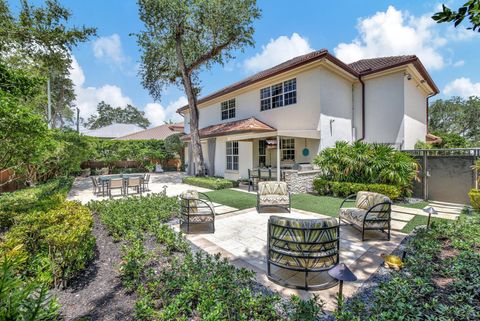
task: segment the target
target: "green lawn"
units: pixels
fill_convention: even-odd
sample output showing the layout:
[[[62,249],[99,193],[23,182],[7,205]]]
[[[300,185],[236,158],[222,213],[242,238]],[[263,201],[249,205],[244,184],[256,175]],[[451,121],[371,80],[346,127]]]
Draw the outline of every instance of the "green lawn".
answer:
[[[296,194],[292,196],[292,208],[326,215],[334,217],[338,217],[338,211],[343,199],[341,198],[326,196],[319,196],[307,194]],[[240,209],[252,208],[256,206],[256,195],[248,193],[228,189],[218,190],[206,193],[211,199],[214,202]],[[428,217],[424,216],[415,216],[401,231],[405,233],[410,233],[417,225],[426,225]],[[395,205],[406,207],[422,209],[429,204],[426,202],[421,202],[414,204],[407,204],[399,203]],[[438,218],[432,218],[432,221],[443,220]]]

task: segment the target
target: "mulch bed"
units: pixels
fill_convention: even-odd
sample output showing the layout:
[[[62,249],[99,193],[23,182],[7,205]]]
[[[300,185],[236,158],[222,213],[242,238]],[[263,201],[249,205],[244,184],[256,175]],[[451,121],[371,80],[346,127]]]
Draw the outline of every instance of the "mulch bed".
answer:
[[[134,294],[127,293],[122,285],[118,270],[121,259],[121,243],[113,241],[106,230],[101,223],[97,215],[94,215],[94,223],[93,234],[96,238],[95,258],[84,272],[75,279],[71,281],[66,289],[56,289],[52,291],[56,296],[61,307],[61,313],[65,320],[103,320],[107,321],[134,320],[132,316],[136,298]]]

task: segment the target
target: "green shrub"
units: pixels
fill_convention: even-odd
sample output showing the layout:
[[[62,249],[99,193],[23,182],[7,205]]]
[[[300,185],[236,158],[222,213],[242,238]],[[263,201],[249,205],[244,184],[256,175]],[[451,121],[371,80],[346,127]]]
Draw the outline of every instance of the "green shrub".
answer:
[[[329,181],[322,178],[316,178],[313,182],[314,189],[321,195],[332,195],[336,197],[346,197],[350,195],[358,193],[360,191],[367,191],[379,193],[388,196],[391,200],[395,200],[399,198],[403,195],[402,188],[395,186],[383,184],[367,184],[344,182]]]
[[[356,142],[352,144],[345,142],[337,142],[335,147],[325,149],[315,158],[314,163],[323,170],[323,176],[326,180],[340,182],[346,182],[366,184],[383,184],[397,186],[401,186],[403,194],[410,193],[412,186],[412,182],[416,175],[418,165],[411,155],[397,151],[391,147],[385,145]]]
[[[406,247],[407,255],[405,261],[405,267],[399,272],[392,272],[392,280],[382,281],[369,298],[367,302],[361,302],[364,297],[360,292],[359,297],[349,300],[338,320],[377,320],[381,321],[392,320],[480,320],[480,305],[478,304],[480,289],[480,258],[478,247],[480,243],[480,217],[477,213],[472,216],[461,215],[458,221],[443,220],[433,222],[431,228],[419,230],[417,234],[411,238]]]
[[[93,257],[93,248],[96,241],[92,235],[93,219],[89,209],[77,202],[66,201],[58,206],[47,211],[32,211],[18,216],[15,223],[2,237],[0,245],[0,253],[22,246],[22,254],[27,260],[26,269],[33,273],[47,269],[50,279],[56,285],[66,282],[84,268],[87,261]]]
[[[191,185],[210,189],[215,190],[226,189],[236,187],[238,187],[238,182],[222,178],[208,177],[199,177],[189,176],[182,179],[183,183]]]
[[[472,206],[476,211],[480,211],[480,189],[471,189],[469,193],[470,202]]]
[[[28,278],[19,272],[22,263],[21,258],[14,253],[21,248],[18,247],[0,257],[0,320],[58,320],[58,305],[55,299],[52,299],[48,292],[48,286],[42,282],[36,279]]]

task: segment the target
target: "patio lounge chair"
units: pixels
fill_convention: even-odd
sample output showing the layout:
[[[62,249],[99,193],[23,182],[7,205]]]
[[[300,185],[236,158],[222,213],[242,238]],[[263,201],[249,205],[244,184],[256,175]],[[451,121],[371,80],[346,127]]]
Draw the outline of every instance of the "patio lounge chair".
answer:
[[[130,187],[135,189],[137,194],[141,194],[142,190],[142,185],[141,178],[139,177],[128,177],[127,180],[125,190],[126,188],[126,192],[128,195]]]
[[[267,181],[258,183],[257,198],[257,211],[260,212],[261,208],[266,207],[278,207],[286,209],[289,212],[291,212],[291,196],[286,182]]]
[[[391,228],[391,201],[387,196],[372,192],[361,191],[355,195],[351,195],[342,202],[339,212],[339,219],[347,222],[362,232],[362,241],[365,241],[365,231],[370,230],[379,230],[387,234],[387,240],[390,240]],[[355,202],[355,207],[343,207],[344,204],[350,202]]]
[[[110,198],[113,197],[112,192],[112,190],[116,189],[120,189],[121,193],[121,195],[124,195],[124,191],[125,187],[124,184],[124,180],[121,178],[117,179],[112,179],[108,180],[107,191],[108,189],[108,194]]]
[[[334,286],[337,282],[325,273],[313,279],[322,281],[309,284],[309,273],[318,272],[325,272],[337,265],[339,262],[339,223],[336,218],[314,219],[300,219],[271,216],[268,222],[267,249],[267,275],[270,280],[283,286],[306,290],[316,290],[325,289]],[[289,283],[281,279],[281,277],[272,275],[272,265],[278,267],[277,271],[279,272],[284,269],[303,272],[305,276],[303,285]]]
[[[213,204],[210,199],[206,194],[198,192],[194,190],[189,190],[179,195],[180,209],[179,213],[180,227],[181,229],[188,234],[190,233],[190,225],[210,225],[214,234],[215,230],[215,213]]]

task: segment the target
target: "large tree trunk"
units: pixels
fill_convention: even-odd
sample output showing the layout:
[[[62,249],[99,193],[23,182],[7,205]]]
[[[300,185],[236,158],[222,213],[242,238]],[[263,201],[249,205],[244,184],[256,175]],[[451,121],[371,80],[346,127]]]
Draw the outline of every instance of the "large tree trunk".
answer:
[[[200,138],[198,125],[199,119],[199,114],[197,104],[197,98],[192,86],[191,75],[187,72],[187,68],[185,63],[181,46],[179,41],[177,41],[176,48],[177,59],[178,59],[182,75],[183,83],[187,97],[189,105],[190,123],[190,134],[193,154],[193,158],[195,166],[195,170],[194,174],[198,176],[205,176],[205,167]]]

